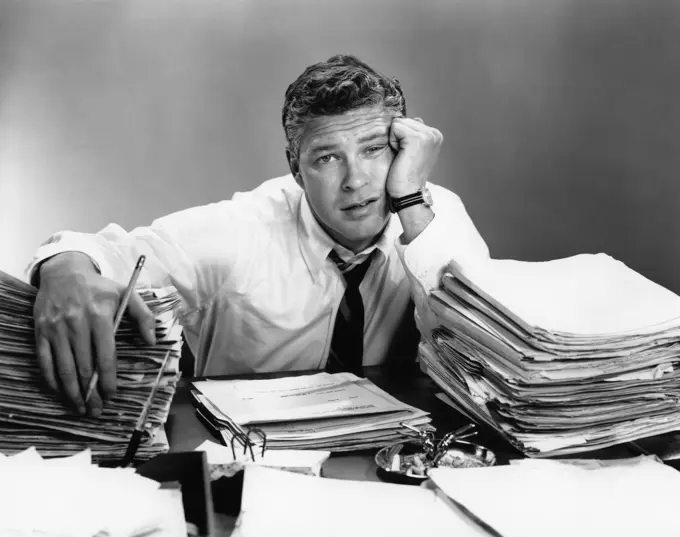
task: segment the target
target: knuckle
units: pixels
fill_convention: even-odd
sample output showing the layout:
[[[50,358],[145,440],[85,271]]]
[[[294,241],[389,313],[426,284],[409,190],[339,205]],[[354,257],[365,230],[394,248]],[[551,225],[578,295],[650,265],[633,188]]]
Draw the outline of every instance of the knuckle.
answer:
[[[92,289],[92,294],[95,299],[95,302],[101,305],[105,303],[107,308],[113,303],[117,303],[123,291],[117,283],[111,280],[102,277],[99,283],[96,287]]]
[[[35,318],[35,326],[39,331],[44,332],[46,331],[49,325],[49,321],[47,316],[41,314],[36,317]]]
[[[89,358],[89,357],[78,356],[78,362],[77,366],[80,377],[88,382],[92,373],[93,367]]]
[[[36,320],[36,327],[40,332],[42,334],[48,337],[55,336],[59,328],[57,328],[61,320],[61,317],[57,315],[43,315]]]
[[[83,317],[83,312],[81,308],[71,307],[63,312],[62,316],[65,321],[70,324],[75,324],[81,321]]]
[[[111,317],[111,311],[110,307],[106,304],[101,302],[92,302],[87,309],[88,316],[97,320],[104,320]]]

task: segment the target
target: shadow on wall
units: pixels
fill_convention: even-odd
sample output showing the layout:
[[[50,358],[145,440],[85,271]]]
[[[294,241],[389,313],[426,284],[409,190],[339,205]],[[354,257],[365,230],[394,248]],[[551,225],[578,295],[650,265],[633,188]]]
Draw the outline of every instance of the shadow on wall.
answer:
[[[54,231],[67,228],[93,231],[114,220],[129,229],[173,210],[228,197],[235,191],[251,188],[265,178],[287,173],[279,120],[284,89],[305,66],[337,52],[353,52],[403,83],[410,111],[443,130],[445,146],[434,179],[459,193],[495,256],[537,260],[603,250],[676,292],[680,292],[680,250],[670,247],[680,232],[680,182],[672,179],[680,164],[677,138],[680,127],[679,89],[680,3],[673,0],[497,0],[347,1],[264,1],[163,0],[55,3],[44,0],[16,0],[0,3],[0,247],[0,268],[19,275],[38,243]]]

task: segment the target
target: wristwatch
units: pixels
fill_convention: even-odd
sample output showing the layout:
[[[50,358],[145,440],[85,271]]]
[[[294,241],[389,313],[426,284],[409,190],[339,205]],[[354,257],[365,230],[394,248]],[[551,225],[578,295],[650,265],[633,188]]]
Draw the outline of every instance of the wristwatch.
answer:
[[[416,205],[422,204],[428,207],[432,206],[433,202],[431,194],[428,188],[424,187],[423,188],[412,194],[397,198],[389,197],[389,208],[392,213],[396,213],[403,209]]]

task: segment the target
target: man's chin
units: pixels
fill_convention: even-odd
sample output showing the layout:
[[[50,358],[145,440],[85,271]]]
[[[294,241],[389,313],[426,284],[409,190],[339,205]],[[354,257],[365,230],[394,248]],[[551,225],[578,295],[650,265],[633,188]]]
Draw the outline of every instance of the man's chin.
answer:
[[[343,234],[347,241],[355,246],[354,248],[350,248],[356,251],[356,244],[357,245],[362,245],[361,249],[365,248],[377,241],[384,231],[386,226],[387,221],[375,219],[370,226],[361,226],[360,230],[355,226],[345,229]]]

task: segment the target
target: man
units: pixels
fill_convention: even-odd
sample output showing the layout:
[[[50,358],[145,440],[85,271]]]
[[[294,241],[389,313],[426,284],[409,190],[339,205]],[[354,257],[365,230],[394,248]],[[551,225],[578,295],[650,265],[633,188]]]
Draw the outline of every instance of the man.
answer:
[[[361,371],[361,366],[380,364],[399,356],[414,355],[415,347],[407,336],[414,322],[413,299],[421,329],[427,329],[427,292],[437,286],[441,271],[450,259],[483,259],[489,252],[456,194],[428,182],[442,142],[441,132],[407,116],[404,98],[399,82],[380,74],[353,56],[339,55],[307,68],[286,91],[282,119],[287,141],[286,154],[291,174],[265,182],[250,192],[236,194],[229,200],[172,214],[129,233],[113,223],[96,234],[65,232],[54,235],[39,249],[27,272],[39,289],[35,309],[37,353],[44,379],[55,390],[61,390],[82,414],[87,410],[83,396],[95,367],[100,372],[98,388],[87,405],[92,415],[100,414],[103,402],[115,393],[115,347],[111,323],[123,290],[140,253],[148,258],[137,286],[175,286],[184,300],[180,313],[187,343],[197,357],[196,372],[200,375],[312,369]],[[153,318],[137,294],[132,297],[127,313],[137,321],[146,340],[153,345]]]

